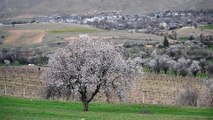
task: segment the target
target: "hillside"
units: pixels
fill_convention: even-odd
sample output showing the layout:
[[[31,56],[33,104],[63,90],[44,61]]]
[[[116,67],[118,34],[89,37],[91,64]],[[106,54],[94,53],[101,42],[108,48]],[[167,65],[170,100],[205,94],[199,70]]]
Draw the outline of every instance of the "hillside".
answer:
[[[181,9],[198,9],[202,8],[207,9],[212,8],[213,3],[212,0],[133,0],[80,0],[29,0],[0,0],[2,1],[0,5],[0,18],[5,17],[9,17],[20,16],[30,17],[33,15],[42,15],[63,14],[94,14],[96,13],[108,11],[109,12],[116,11],[123,14],[127,14],[144,13],[156,11],[166,10]]]

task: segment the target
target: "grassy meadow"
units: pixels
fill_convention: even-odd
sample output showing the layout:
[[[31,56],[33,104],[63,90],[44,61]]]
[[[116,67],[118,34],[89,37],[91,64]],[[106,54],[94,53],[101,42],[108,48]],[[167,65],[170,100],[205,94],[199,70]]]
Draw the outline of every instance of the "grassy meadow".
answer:
[[[35,120],[33,119],[40,120],[208,120],[213,119],[213,108],[206,108],[184,107],[166,106],[156,105],[134,104],[111,104],[94,102],[90,104],[89,112],[82,112],[82,104],[79,102],[67,102],[48,100],[28,99],[22,98],[10,97],[0,96],[0,118],[3,120],[28,120],[26,119]]]
[[[50,30],[47,32],[52,33],[59,33],[57,34],[64,33],[87,33],[98,32],[99,30],[94,28],[84,27],[73,27],[71,28],[60,29]]]
[[[213,25],[206,25],[204,26],[200,27],[203,29],[213,30]]]

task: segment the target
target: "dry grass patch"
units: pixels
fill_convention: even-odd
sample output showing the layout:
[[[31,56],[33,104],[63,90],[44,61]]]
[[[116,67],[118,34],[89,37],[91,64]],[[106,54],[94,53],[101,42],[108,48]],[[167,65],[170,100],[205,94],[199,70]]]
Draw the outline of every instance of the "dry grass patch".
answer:
[[[10,30],[9,33],[8,37],[7,35],[4,42],[4,44],[37,44],[42,42],[43,40],[44,35],[45,37],[45,31],[43,30]]]
[[[207,35],[212,35],[213,33],[213,31],[209,31],[205,30],[197,29],[190,27],[184,27],[182,28],[181,28],[176,31],[178,36],[181,36],[179,37],[184,36],[190,36],[188,35],[192,34],[196,36],[200,36],[200,34]]]

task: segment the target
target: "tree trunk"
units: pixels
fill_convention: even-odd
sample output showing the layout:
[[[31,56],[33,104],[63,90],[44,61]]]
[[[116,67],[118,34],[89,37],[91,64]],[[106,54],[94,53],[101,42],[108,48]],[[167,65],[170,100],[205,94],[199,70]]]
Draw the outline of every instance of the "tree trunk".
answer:
[[[164,69],[164,73],[167,74],[167,69]]]
[[[88,111],[89,103],[88,101],[82,101],[83,105],[83,111],[87,112]]]

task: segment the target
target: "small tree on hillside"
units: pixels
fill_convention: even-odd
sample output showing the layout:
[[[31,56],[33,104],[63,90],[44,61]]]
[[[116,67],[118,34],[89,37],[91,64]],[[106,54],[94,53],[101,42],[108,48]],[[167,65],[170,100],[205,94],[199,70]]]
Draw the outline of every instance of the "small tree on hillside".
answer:
[[[160,73],[160,69],[159,60],[158,59],[153,59],[149,61],[148,65],[151,70],[151,72],[156,72],[154,73],[158,74]]]
[[[193,61],[189,68],[189,72],[196,77],[197,74],[200,70],[199,62],[197,61]]]
[[[213,79],[205,79],[202,81],[205,86],[206,86],[206,91],[205,89],[204,94],[203,93],[200,101],[200,106],[213,107]]]
[[[176,31],[172,31],[172,38],[176,40],[177,40],[177,32]]]
[[[179,63],[174,60],[170,60],[169,62],[168,60],[169,68],[175,75],[176,77],[178,74],[178,70],[180,66],[180,63]]]
[[[165,48],[169,47],[169,43],[167,37],[165,36],[164,38],[163,45]]]
[[[197,103],[198,95],[196,91],[192,86],[188,85],[187,87],[183,88],[183,89],[179,94],[176,99],[176,104],[180,105],[193,106],[197,106]]]
[[[202,73],[205,73],[206,72],[205,67],[207,66],[207,62],[205,58],[201,59],[200,58],[199,64],[201,68],[200,68]]]
[[[178,70],[178,74],[184,77],[187,76],[188,72],[188,69],[187,69],[189,66],[191,62],[191,60],[190,59],[186,59],[183,57],[179,59],[178,60],[178,65],[179,63]]]
[[[190,40],[194,40],[195,39],[193,34],[190,34],[189,38],[188,39]]]
[[[206,68],[206,70],[211,78],[212,75],[213,77],[213,64],[209,64]]]
[[[154,49],[151,54],[151,56],[154,60],[154,58],[158,58],[159,57],[156,49]]]
[[[4,60],[4,64],[8,66],[8,64],[9,66],[11,62],[8,60]]]
[[[165,54],[159,57],[159,65],[160,67],[164,72],[166,75],[169,68],[169,61],[172,59],[167,55]]]
[[[126,61],[123,59],[121,55],[115,47],[111,44],[99,41],[91,40],[80,40],[73,43],[64,48],[57,51],[51,56],[49,60],[48,67],[44,70],[43,77],[46,81],[48,87],[49,85],[54,86],[59,86],[63,89],[72,90],[78,93],[83,104],[83,110],[88,111],[89,104],[100,90],[109,91],[106,93],[114,93],[120,97],[127,96],[127,94],[123,94],[124,88],[131,88],[133,85],[137,77],[141,75],[141,68],[137,66],[134,62]]]

